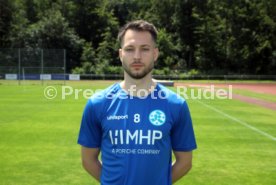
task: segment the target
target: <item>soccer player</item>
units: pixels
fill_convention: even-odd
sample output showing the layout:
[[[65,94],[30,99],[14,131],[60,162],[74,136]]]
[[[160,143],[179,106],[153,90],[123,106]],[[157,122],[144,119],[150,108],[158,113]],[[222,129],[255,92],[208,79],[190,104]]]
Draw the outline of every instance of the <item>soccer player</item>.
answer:
[[[124,71],[124,80],[111,86],[99,93],[93,95],[88,101],[83,114],[78,141],[81,146],[82,160],[82,164],[86,171],[103,185],[170,185],[178,180],[190,170],[192,165],[192,150],[196,149],[196,143],[189,110],[186,102],[184,99],[152,79],[152,71],[157,60],[159,52],[156,44],[157,36],[157,31],[154,25],[142,20],[138,20],[127,23],[120,31],[118,35],[118,39],[121,45],[119,51],[119,55]],[[174,153],[175,160],[172,164],[172,152]],[[98,158],[101,152],[101,159]]]

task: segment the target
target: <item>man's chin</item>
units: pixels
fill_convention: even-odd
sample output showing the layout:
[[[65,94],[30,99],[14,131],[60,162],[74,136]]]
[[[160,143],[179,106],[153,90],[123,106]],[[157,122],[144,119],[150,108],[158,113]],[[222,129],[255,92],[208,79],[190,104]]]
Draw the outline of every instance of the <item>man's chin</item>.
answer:
[[[130,68],[124,68],[125,71],[128,75],[129,76],[134,79],[138,80],[142,79],[148,75],[149,74],[150,74],[153,68],[150,70],[149,69],[147,70],[144,69],[134,70]]]
[[[136,80],[142,79],[149,73],[139,73],[135,72],[137,73],[132,73],[128,75],[134,79],[138,79]]]
[[[131,77],[138,80],[141,79],[142,79],[147,75],[142,75],[138,74],[140,75],[132,75]]]

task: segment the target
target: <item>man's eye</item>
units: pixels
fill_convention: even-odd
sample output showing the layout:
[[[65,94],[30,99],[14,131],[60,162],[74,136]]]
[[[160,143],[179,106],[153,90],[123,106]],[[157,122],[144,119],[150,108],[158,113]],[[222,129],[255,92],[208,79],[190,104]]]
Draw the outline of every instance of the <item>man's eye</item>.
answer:
[[[130,52],[134,50],[133,48],[126,48],[125,51]]]
[[[142,48],[143,51],[149,51],[151,49],[147,48]]]

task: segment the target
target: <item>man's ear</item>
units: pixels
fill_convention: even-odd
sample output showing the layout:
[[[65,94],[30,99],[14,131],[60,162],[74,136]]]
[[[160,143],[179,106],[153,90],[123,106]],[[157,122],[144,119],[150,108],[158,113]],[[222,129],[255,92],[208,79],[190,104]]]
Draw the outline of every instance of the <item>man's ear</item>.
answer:
[[[154,50],[154,60],[156,64],[159,54],[159,50],[160,49],[156,48]]]
[[[119,56],[121,63],[122,61],[122,49],[120,47],[119,52]]]

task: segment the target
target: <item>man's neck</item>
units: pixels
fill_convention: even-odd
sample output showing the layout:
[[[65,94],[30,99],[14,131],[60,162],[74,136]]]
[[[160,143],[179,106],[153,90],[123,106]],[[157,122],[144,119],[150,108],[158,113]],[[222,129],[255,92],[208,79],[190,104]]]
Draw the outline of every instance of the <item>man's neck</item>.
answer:
[[[129,95],[134,96],[142,97],[146,96],[151,93],[154,89],[156,85],[156,81],[155,83],[151,75],[147,75],[147,76],[141,79],[135,79],[128,77],[126,78],[125,76],[124,82],[123,80],[120,84],[121,88],[128,92]]]

